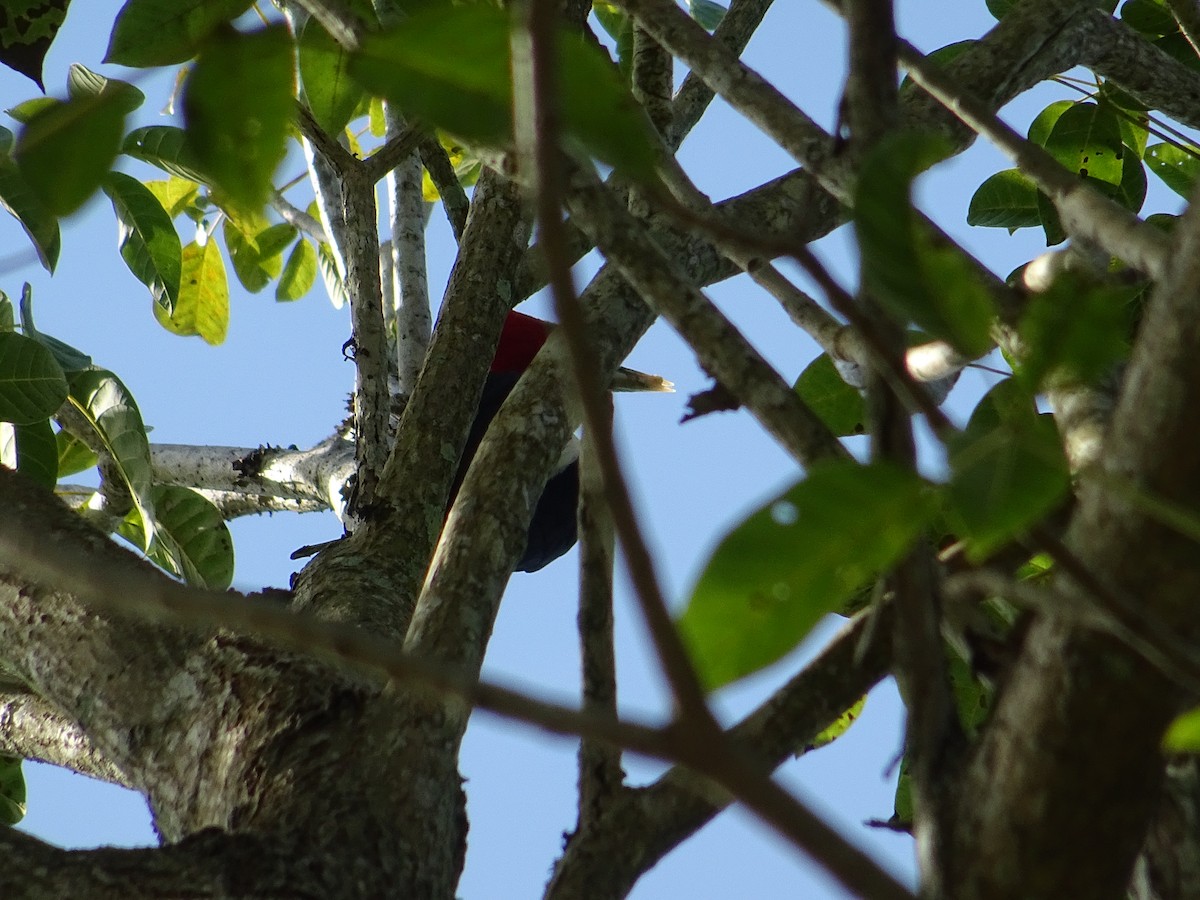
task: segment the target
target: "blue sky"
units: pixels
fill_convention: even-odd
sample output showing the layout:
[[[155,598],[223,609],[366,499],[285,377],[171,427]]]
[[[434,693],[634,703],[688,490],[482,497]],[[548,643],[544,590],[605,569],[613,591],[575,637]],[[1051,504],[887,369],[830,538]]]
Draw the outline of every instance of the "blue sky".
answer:
[[[0,289],[16,297],[24,280],[32,283],[39,328],[79,347],[124,379],[138,401],[153,441],[238,445],[316,443],[340,420],[354,376],[340,349],[350,330],[345,312],[333,309],[319,288],[292,305],[234,289],[229,340],[219,348],[169,334],[154,322],[149,293],[128,273],[116,252],[116,226],[108,201],[98,197],[66,223],[60,268],[53,279],[38,267],[18,225],[0,215]],[[680,605],[710,550],[730,527],[800,473],[742,411],[678,425],[686,398],[709,384],[689,350],[661,323],[638,346],[628,364],[674,380],[678,394],[618,397],[616,428],[668,597]],[[489,717],[477,716],[462,751],[471,823],[467,866],[458,894],[468,900],[537,896],[574,820],[574,745]],[[860,720],[835,744],[782,767],[781,779],[898,872],[912,873],[909,839],[863,827],[864,820],[889,816],[902,713],[893,687],[875,690]],[[842,897],[841,890],[744,812],[729,811],[647,874],[632,894],[635,898]],[[574,629],[575,553],[538,574],[514,576],[502,608],[485,668],[487,675],[560,700],[573,700],[578,678]],[[832,127],[844,66],[840,24],[821,4],[788,0],[774,5],[746,58],[823,125]],[[154,842],[142,798],[63,771],[29,765],[29,814],[22,828],[62,846],[131,845]],[[794,167],[792,161],[719,103],[688,140],[679,156],[700,187],[716,198],[737,194]],[[966,228],[964,215],[974,186],[1008,162],[979,145],[922,181],[923,208],[1002,276],[1037,253],[1040,234]],[[234,524],[238,587],[285,586],[298,565],[287,558],[293,548],[341,533],[331,514],[244,519]],[[711,288],[710,294],[784,376],[793,379],[817,352],[770,299],[742,277]],[[654,715],[665,710],[665,695],[623,577],[618,580],[618,649],[623,711]],[[44,72],[50,93],[60,93],[71,61],[120,77],[122,71],[100,64],[118,2],[75,3]],[[981,0],[906,0],[897,4],[902,34],[926,51],[982,32],[994,22]],[[764,698],[818,645],[811,640],[786,662],[717,695],[720,714],[733,718]],[[430,232],[431,294],[438,297],[452,261],[453,243],[440,210],[434,210]],[[845,227],[816,246],[845,284],[853,285],[856,258]],[[138,74],[138,85],[148,94],[142,124],[158,122],[172,83],[169,73]],[[995,375],[968,371],[951,399],[949,410],[960,422]],[[1072,96],[1063,88],[1043,88],[1005,113],[1019,131],[1048,100]],[[0,73],[0,109],[35,95],[33,83],[8,71]],[[626,767],[634,781],[653,778],[661,767],[630,759]],[[1153,187],[1149,207],[1173,212],[1178,204]],[[941,457],[927,447],[924,465],[936,472]],[[282,176],[299,174],[299,164],[289,159]],[[525,308],[537,314],[547,307],[536,299]],[[124,160],[126,172],[148,175]]]

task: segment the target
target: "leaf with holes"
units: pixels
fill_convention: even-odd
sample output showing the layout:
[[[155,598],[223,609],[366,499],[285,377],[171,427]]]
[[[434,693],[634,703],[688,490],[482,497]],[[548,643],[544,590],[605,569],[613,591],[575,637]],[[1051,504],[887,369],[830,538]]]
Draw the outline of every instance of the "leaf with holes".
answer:
[[[42,75],[44,58],[64,22],[70,0],[29,0],[25,3],[9,2],[0,5],[0,62],[28,77],[44,90]]]
[[[1042,145],[1063,166],[1111,196],[1122,180],[1122,161],[1125,151],[1118,117],[1109,105],[1089,102],[1074,103],[1057,118]]]
[[[1193,150],[1187,150],[1168,143],[1158,143],[1147,147],[1144,153],[1144,159],[1151,171],[1157,176],[1173,191],[1186,199],[1191,199],[1197,177],[1200,173],[1200,156]]]

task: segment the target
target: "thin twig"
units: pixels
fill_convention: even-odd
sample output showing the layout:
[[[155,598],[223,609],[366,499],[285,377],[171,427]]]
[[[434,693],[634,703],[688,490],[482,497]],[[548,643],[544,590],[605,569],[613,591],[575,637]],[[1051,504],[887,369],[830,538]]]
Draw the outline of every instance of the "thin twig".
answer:
[[[566,259],[561,200],[564,175],[557,138],[559,134],[557,88],[553,68],[557,22],[555,0],[526,0],[523,28],[514,29],[514,118],[522,164],[533,184],[538,224],[557,314],[570,354],[572,371],[583,407],[585,428],[590,432],[613,520],[627,561],[637,597],[673,695],[679,720],[701,733],[718,730],[693,667],[667,609],[654,566],[639,527],[605,419],[604,388],[597,374],[597,365],[585,335],[585,326]]]

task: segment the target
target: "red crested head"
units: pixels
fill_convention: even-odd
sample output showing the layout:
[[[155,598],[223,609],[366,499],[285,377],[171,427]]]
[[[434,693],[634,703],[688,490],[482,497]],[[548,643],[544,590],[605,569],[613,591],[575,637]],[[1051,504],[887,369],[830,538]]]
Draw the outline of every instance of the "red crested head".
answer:
[[[490,371],[494,373],[520,373],[526,369],[547,339],[553,327],[551,323],[514,311],[509,312],[503,327],[496,353],[493,359]]]

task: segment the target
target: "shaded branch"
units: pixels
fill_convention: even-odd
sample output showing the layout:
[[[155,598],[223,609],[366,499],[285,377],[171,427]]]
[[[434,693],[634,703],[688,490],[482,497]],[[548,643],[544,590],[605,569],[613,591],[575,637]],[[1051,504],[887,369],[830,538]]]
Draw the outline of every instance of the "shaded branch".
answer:
[[[604,900],[626,896],[635,881],[668,853],[729,805],[732,799],[686,769],[676,766],[648,787],[623,793],[608,806],[595,829],[574,838],[556,864],[546,900]],[[878,623],[870,621],[871,612],[858,615],[814,660],[728,733],[731,738],[769,766],[777,766],[794,754],[802,754],[809,743],[887,674],[891,659],[891,610],[886,606]]]

